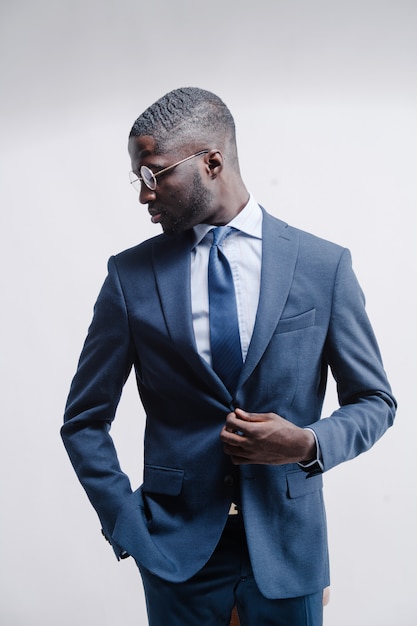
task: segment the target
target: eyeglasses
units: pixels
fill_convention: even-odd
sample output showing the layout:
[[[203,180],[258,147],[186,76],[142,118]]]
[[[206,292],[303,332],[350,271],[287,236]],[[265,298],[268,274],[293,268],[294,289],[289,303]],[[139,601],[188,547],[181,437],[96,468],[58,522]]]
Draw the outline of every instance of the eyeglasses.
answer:
[[[144,165],[140,167],[140,178],[132,171],[129,173],[130,183],[136,191],[140,192],[142,182],[151,190],[155,191],[157,184],[156,178],[162,174],[174,168],[180,164],[193,158],[209,152],[209,150],[202,150],[183,159],[155,173],[148,167]]]

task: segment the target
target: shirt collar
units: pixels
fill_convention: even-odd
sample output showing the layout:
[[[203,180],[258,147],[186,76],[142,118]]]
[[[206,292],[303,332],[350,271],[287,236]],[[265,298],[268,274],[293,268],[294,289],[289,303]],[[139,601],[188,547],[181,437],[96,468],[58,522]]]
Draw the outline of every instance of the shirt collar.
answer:
[[[232,227],[251,237],[262,239],[262,221],[263,215],[260,207],[251,194],[250,193],[249,201],[245,206],[227,225]],[[202,241],[206,235],[213,227],[213,225],[207,224],[198,224],[193,228],[194,236],[194,242],[193,247],[197,246]]]

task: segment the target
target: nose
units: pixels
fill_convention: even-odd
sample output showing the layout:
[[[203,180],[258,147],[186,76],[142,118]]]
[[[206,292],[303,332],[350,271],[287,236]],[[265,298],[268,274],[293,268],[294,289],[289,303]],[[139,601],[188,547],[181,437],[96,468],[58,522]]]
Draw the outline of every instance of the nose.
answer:
[[[156,193],[155,190],[152,190],[147,187],[143,181],[141,184],[141,189],[139,193],[139,202],[142,204],[148,204],[153,201],[154,201],[156,197]]]

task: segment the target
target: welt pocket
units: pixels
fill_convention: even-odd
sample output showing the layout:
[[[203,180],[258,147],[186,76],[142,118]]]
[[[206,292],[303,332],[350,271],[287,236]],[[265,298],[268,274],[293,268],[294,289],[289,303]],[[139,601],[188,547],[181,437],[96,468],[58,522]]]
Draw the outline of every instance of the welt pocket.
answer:
[[[305,312],[293,317],[280,319],[275,331],[275,334],[284,333],[302,329],[307,328],[314,325],[315,319],[316,309],[314,308]]]
[[[296,498],[313,493],[323,488],[323,479],[321,473],[313,476],[309,476],[301,470],[288,473],[286,476],[288,492],[289,498]]]
[[[146,493],[154,493],[163,495],[176,496],[180,494],[182,487],[184,476],[184,470],[150,465],[145,465],[144,472],[143,491]]]

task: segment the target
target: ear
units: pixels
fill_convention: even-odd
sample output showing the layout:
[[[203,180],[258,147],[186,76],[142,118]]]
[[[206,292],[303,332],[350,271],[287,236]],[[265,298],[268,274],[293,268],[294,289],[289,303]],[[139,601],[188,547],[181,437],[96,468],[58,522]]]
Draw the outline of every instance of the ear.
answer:
[[[217,149],[213,149],[208,152],[205,160],[208,168],[209,174],[212,179],[216,178],[222,170],[224,166],[224,158],[221,152]]]

